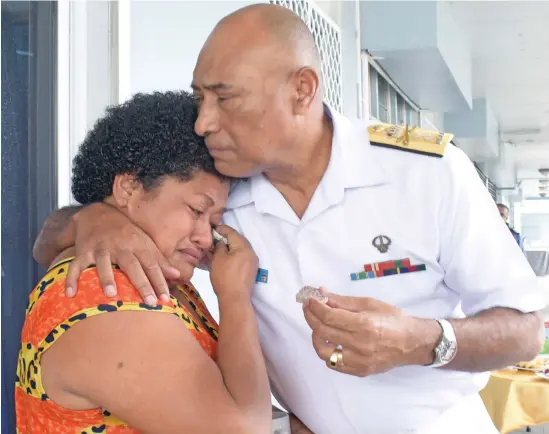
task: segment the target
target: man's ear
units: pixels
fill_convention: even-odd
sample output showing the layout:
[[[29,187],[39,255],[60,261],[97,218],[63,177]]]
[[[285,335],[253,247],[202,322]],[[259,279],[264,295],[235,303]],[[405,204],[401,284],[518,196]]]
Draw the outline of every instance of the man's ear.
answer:
[[[140,192],[142,188],[140,183],[136,180],[134,175],[128,174],[120,174],[115,176],[112,189],[112,197],[118,207],[123,208],[127,208],[132,200]]]
[[[296,97],[294,103],[294,110],[295,114],[303,114],[308,112],[310,106],[319,91],[320,82],[318,74],[313,68],[307,67],[303,67],[296,71],[293,78],[296,92]]]

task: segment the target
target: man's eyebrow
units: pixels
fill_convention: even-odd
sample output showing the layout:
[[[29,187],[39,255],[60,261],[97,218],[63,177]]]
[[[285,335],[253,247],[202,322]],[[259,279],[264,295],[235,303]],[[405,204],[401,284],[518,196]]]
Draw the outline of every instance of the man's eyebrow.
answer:
[[[209,85],[199,86],[194,83],[191,84],[191,88],[195,91],[200,91],[201,87],[211,91],[223,90],[227,90],[232,89],[233,86],[230,85],[225,83],[219,82],[217,83],[211,84]]]

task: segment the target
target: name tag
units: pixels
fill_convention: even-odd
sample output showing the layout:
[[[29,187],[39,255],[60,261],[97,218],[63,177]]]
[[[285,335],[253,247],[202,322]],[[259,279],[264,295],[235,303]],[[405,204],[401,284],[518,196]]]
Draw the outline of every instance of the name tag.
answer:
[[[259,267],[256,277],[256,283],[268,283],[268,270],[260,268]]]

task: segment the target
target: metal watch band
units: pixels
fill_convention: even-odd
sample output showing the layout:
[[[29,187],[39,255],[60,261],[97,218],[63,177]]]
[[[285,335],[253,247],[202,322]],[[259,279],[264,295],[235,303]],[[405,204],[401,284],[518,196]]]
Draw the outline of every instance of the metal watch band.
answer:
[[[428,366],[435,368],[443,366],[451,362],[457,353],[457,341],[453,327],[449,321],[442,319],[435,320],[438,322],[442,329],[442,333],[440,341],[434,351],[434,362]]]

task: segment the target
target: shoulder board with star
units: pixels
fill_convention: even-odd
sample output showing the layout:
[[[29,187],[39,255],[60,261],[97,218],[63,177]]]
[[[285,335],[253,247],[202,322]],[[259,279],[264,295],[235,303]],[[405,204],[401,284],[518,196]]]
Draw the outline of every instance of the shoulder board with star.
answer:
[[[374,146],[378,146],[440,158],[443,156],[447,145],[451,142],[454,136],[452,134],[427,130],[403,125],[381,124],[372,125],[368,127],[370,144]]]

